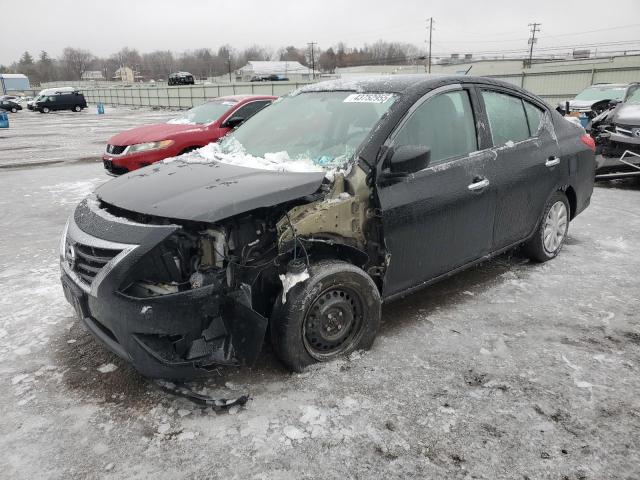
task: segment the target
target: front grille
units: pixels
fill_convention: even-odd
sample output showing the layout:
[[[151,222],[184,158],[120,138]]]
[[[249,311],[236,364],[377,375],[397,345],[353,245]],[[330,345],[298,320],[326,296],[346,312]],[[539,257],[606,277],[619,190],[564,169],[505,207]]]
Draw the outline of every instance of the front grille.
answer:
[[[105,265],[121,252],[121,250],[100,248],[90,246],[78,243],[72,245],[75,252],[75,260],[72,266],[72,270],[85,282],[90,286],[95,277]]]
[[[129,173],[127,172],[130,171],[125,168],[114,165],[112,160],[103,160],[103,165],[106,170],[114,175],[121,175],[125,173]]]
[[[108,144],[106,149],[107,153],[114,155],[119,155],[123,153],[127,147],[128,146],[121,146]]]

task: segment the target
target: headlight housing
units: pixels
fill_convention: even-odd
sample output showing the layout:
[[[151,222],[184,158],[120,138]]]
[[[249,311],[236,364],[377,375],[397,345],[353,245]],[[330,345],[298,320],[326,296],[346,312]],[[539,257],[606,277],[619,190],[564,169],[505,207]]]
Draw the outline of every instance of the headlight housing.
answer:
[[[161,140],[163,141],[152,142],[130,145],[127,150],[127,154],[131,154],[138,153],[146,151],[164,149],[169,147],[175,143],[174,140]]]

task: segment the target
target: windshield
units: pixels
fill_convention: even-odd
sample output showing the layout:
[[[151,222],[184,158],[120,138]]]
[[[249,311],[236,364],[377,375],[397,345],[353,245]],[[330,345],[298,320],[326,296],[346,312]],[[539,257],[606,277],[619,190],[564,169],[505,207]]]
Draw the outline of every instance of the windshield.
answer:
[[[640,88],[638,88],[628,99],[626,103],[635,104],[640,104]]]
[[[574,100],[596,101],[605,100],[622,100],[626,91],[626,87],[616,87],[606,86],[598,86],[590,87],[584,90],[575,97]]]
[[[396,98],[394,94],[382,93],[357,94],[352,92],[332,91],[302,93],[277,100],[269,107],[259,112],[221,142],[220,149],[224,161],[232,157],[256,158],[266,159],[270,162],[303,163],[326,170],[344,166],[353,156],[355,151],[378,121],[394,102]]]
[[[212,101],[193,108],[184,113],[182,116],[170,120],[166,123],[173,124],[184,124],[199,125],[212,123],[217,120],[226,112],[238,102],[232,101],[222,100],[224,101]]]

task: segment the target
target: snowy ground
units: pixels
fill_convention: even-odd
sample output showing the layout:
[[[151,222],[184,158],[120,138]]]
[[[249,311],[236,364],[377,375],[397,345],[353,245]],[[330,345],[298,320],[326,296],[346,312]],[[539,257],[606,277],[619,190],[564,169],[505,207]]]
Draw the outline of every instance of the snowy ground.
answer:
[[[71,306],[65,302],[58,279],[57,242],[65,220],[77,201],[106,179],[100,164],[86,162],[0,170],[0,429],[0,478],[118,478],[129,479],[222,478],[271,479],[332,478],[635,479],[640,477],[640,255],[640,184],[620,182],[595,189],[592,206],[571,225],[569,240],[558,258],[544,265],[533,265],[517,255],[506,255],[383,308],[383,329],[373,349],[344,360],[314,367],[302,374],[288,374],[267,348],[254,369],[229,369],[196,386],[218,396],[248,392],[252,398],[245,408],[219,415],[157,390],[93,340],[76,321]],[[47,125],[28,123],[30,139],[38,139],[36,131],[58,133],[44,138],[75,151],[72,141],[89,133],[82,120],[72,120],[78,129],[66,129],[71,115],[47,116]],[[21,161],[11,134],[26,135],[18,119],[0,140],[0,163]],[[79,158],[100,153],[97,132],[79,145],[96,149],[73,153]],[[135,118],[130,110],[103,130],[105,136]],[[29,161],[46,161],[60,154],[41,146]]]
[[[63,162],[72,163],[92,161],[100,157],[104,150],[109,137],[126,129],[144,124],[164,122],[178,114],[174,111],[126,108],[122,107],[113,108],[106,106],[104,115],[98,115],[95,104],[80,113],[65,111],[43,114],[27,110],[25,104],[22,111],[15,114],[9,114],[10,129],[0,129],[0,169],[25,164],[54,164]]]

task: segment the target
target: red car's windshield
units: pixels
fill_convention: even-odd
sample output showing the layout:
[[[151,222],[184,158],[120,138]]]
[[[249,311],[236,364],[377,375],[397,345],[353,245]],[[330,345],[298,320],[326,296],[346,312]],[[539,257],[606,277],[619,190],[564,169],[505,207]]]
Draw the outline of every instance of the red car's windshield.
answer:
[[[189,110],[182,115],[168,121],[169,124],[185,124],[200,125],[212,123],[218,119],[233,106],[237,104],[237,101],[227,100],[218,100],[216,101],[212,101],[193,108]]]

